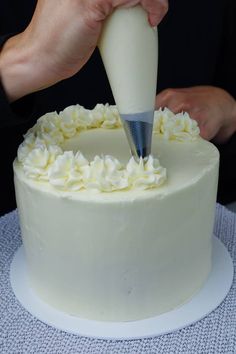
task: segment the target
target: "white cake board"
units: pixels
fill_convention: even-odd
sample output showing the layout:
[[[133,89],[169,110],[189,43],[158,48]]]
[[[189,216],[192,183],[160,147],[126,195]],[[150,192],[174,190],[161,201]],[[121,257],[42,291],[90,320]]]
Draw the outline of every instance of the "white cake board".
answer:
[[[230,256],[224,245],[215,237],[213,237],[213,263],[212,270],[203,288],[187,303],[176,309],[158,316],[143,320],[128,322],[107,322],[88,320],[77,317],[71,316],[57,310],[43,302],[33,291],[30,287],[28,278],[23,246],[20,247],[15,254],[11,265],[10,274],[10,279],[12,287],[16,297],[27,311],[41,321],[51,326],[64,331],[82,336],[106,339],[126,340],[152,337],[172,332],[178,330],[196,322],[204,317],[220,305],[228,293],[233,281],[233,264]]]

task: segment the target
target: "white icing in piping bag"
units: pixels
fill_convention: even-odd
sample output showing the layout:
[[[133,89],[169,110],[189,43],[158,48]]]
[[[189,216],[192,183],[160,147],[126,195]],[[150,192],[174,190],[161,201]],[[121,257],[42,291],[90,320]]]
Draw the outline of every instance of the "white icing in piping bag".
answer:
[[[129,143],[132,155],[135,157],[147,157],[151,152],[151,144],[156,90],[158,59],[158,45],[157,28],[151,28],[148,22],[147,14],[140,5],[128,9],[120,8],[115,10],[106,21],[100,40],[99,45],[101,55],[116,104],[120,113]]]

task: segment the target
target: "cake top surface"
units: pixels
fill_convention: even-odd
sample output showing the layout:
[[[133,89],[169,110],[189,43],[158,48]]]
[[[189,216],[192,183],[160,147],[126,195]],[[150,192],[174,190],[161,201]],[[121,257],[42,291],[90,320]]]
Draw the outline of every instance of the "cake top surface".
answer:
[[[158,153],[160,147],[153,149],[154,155],[145,160],[141,159],[137,163],[129,154],[129,148],[124,137],[125,144],[118,145],[117,132],[123,135],[122,123],[116,106],[97,104],[93,110],[88,110],[79,105],[70,106],[59,113],[55,112],[50,112],[39,118],[36,124],[25,134],[23,143],[19,147],[15,164],[22,169],[24,176],[31,180],[48,184],[57,190],[74,192],[88,190],[104,192],[156,189],[164,185],[169,177],[165,166],[160,165]],[[204,141],[200,137],[197,122],[191,119],[187,113],[174,114],[166,108],[155,111],[154,117],[153,138],[153,145],[159,141],[181,145],[197,143]],[[105,140],[108,135],[111,139]],[[123,155],[119,154],[122,149]],[[113,146],[117,146],[116,150]]]

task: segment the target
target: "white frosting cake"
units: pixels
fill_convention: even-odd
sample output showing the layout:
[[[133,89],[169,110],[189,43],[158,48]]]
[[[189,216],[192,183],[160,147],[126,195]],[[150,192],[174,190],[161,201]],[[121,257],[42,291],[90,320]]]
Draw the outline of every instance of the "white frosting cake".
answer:
[[[197,123],[185,113],[175,115],[167,109],[156,111],[153,137],[152,154],[147,161],[141,160],[137,163],[130,155],[127,141],[115,106],[99,105],[90,111],[76,104],[67,108],[58,114],[54,112],[41,117],[33,128],[27,133],[14,162],[15,188],[23,240],[32,288],[41,299],[59,310],[84,318],[109,321],[129,321],[147,318],[172,310],[190,299],[204,285],[211,268],[212,235],[218,176],[219,153],[215,146],[200,137]]]

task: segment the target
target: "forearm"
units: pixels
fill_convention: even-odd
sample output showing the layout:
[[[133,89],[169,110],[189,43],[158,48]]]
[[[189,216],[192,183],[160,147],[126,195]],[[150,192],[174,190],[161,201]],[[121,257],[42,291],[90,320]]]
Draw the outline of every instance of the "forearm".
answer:
[[[15,101],[24,96],[46,87],[44,78],[44,84],[41,79],[46,77],[42,72],[42,68],[46,69],[42,62],[43,58],[38,55],[34,47],[30,47],[29,45],[25,45],[25,41],[24,34],[19,34],[12,37],[6,41],[0,52],[0,76],[2,85],[10,103]]]
[[[222,115],[226,118],[224,119],[225,123],[226,124],[223,123],[219,131],[214,140],[217,143],[224,143],[228,141],[231,137],[233,135],[236,133],[236,100],[231,96],[230,96],[232,100],[232,107],[230,111],[226,112],[225,113],[226,115],[224,115],[224,111],[224,107],[222,107]],[[228,113],[228,116],[226,116],[227,115]]]
[[[212,137],[212,141],[218,144],[223,144],[230,140],[231,137],[235,134],[236,130],[236,101],[234,97],[227,91],[221,88],[217,87],[209,87],[209,94],[204,97],[208,100],[208,115],[205,116],[205,127],[210,131],[214,132]],[[209,108],[212,106],[212,109]]]

